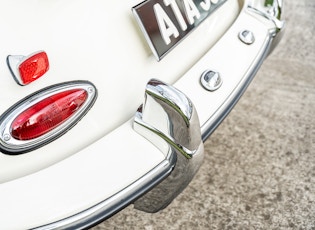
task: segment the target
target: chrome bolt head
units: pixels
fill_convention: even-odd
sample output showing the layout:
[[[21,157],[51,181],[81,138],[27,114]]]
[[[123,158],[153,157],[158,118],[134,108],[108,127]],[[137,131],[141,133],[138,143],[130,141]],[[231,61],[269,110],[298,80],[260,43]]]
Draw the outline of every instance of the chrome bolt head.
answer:
[[[219,73],[219,72],[211,70],[206,70],[201,76],[201,83],[204,88],[209,91],[213,91],[217,90],[221,86],[223,82],[221,77]]]
[[[240,40],[244,43],[248,45],[250,45],[254,43],[255,39],[253,32],[252,32],[248,30],[242,30],[239,34],[239,36],[238,34]]]
[[[8,134],[4,134],[3,138],[5,142],[6,141],[9,141],[11,138],[12,137]]]
[[[90,87],[87,89],[88,93],[92,94],[93,92],[94,94],[94,89],[91,87]]]

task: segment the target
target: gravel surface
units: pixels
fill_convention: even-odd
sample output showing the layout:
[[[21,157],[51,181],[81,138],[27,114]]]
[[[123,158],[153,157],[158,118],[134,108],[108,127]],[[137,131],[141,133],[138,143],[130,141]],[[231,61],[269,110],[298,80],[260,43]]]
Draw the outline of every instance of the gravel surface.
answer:
[[[285,34],[278,47],[266,60],[250,86],[232,112],[205,143],[205,161],[197,175],[185,191],[176,198],[169,207],[156,214],[149,214],[133,209],[132,204],[108,220],[94,227],[93,230],[110,229],[143,229],[147,230],[162,229],[315,229],[315,78],[315,1],[305,0],[285,0],[285,8],[287,25]]]

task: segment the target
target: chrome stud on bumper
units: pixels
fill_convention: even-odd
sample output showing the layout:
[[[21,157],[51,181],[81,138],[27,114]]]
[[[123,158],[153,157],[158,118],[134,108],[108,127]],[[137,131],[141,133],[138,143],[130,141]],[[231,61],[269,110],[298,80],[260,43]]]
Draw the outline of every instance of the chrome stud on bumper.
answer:
[[[222,81],[223,82],[219,72],[214,71],[210,70],[206,70],[201,76],[200,81],[202,85],[206,90],[210,91],[214,91],[218,89],[222,85]]]
[[[239,39],[245,44],[250,45],[254,43],[255,39],[254,35],[251,31],[247,30],[244,30],[240,32],[239,35]]]
[[[176,162],[173,170],[171,174],[157,186],[135,202],[134,206],[137,209],[149,212],[156,212],[165,207],[187,186],[201,165],[203,158],[203,143],[201,137],[199,119],[196,111],[191,101],[181,92],[175,88],[157,80],[151,80],[147,85],[145,93],[145,102],[137,111],[134,122],[134,129],[160,149],[166,158],[176,156]]]

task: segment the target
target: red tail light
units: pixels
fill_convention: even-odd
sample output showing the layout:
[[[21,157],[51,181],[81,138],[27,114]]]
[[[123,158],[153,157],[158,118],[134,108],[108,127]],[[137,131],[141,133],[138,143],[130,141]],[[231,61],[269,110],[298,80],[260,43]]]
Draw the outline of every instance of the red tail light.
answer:
[[[94,85],[86,81],[76,81],[56,85],[46,88],[27,97],[9,109],[0,118],[0,148],[3,152],[11,154],[20,154],[37,148],[50,142],[59,137],[76,124],[88,111],[94,103],[96,99],[97,93]]]
[[[21,55],[9,55],[7,58],[7,63],[12,75],[19,85],[26,85],[36,80],[45,74],[49,69],[49,63],[47,55],[44,51],[40,51],[26,57]]]
[[[47,54],[44,52],[39,52],[29,57],[25,60],[19,65],[19,71],[21,79],[24,85],[28,84],[37,79],[47,72],[49,68],[49,64]]]
[[[70,90],[56,94],[39,102],[23,112],[14,120],[11,126],[11,134],[15,139],[22,140],[29,140],[40,136],[50,131],[60,124],[65,121],[81,107],[87,98],[87,92],[82,89],[73,89],[75,90]]]

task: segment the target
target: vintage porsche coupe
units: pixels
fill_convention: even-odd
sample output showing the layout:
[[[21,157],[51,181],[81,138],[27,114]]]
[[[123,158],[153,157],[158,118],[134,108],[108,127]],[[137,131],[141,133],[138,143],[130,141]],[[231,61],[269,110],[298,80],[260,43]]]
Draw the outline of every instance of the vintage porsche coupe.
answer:
[[[277,44],[284,27],[282,16],[283,4],[282,0],[148,0],[144,1],[58,0],[43,1],[31,0],[0,1],[0,28],[1,32],[0,67],[0,229],[49,229],[86,228],[94,225],[114,214],[129,204],[134,204],[135,208],[148,212],[156,212],[166,207],[192,180],[203,160],[203,143],[231,110],[253,78],[263,61]]]

